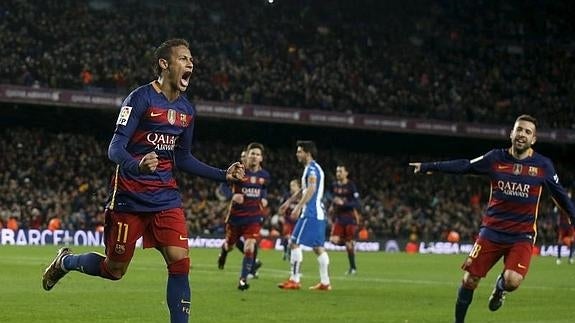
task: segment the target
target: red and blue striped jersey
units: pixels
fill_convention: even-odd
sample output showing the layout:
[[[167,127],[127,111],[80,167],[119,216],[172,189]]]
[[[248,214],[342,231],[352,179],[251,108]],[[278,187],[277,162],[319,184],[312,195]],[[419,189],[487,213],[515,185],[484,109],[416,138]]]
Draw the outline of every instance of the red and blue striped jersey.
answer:
[[[529,156],[521,160],[514,158],[507,149],[495,149],[482,156],[472,160],[464,159],[440,162],[422,163],[421,172],[433,171],[435,170],[450,173],[466,173],[487,175],[490,179],[490,197],[482,221],[480,236],[492,241],[502,243],[510,243],[528,240],[535,242],[537,229],[536,224],[541,194],[544,187],[548,189],[557,206],[567,212],[571,218],[575,220],[575,209],[567,193],[561,184],[551,161],[546,157],[531,150]]]
[[[267,187],[270,181],[270,175],[264,168],[257,171],[253,171],[246,169],[245,175],[242,181],[232,184],[232,190],[233,194],[243,194],[244,200],[242,204],[239,204],[232,201],[228,221],[234,225],[241,225],[256,222],[262,222],[264,214],[262,203],[262,199],[267,197]]]
[[[196,110],[183,94],[171,102],[162,94],[157,84],[153,82],[136,89],[123,101],[116,124],[116,128],[108,150],[109,158],[117,164],[111,183],[111,193],[106,206],[110,209],[129,212],[154,212],[182,206],[181,196],[173,172],[176,167],[186,172],[216,180],[225,181],[225,171],[204,164],[191,155],[191,147]],[[156,170],[149,174],[141,174],[139,170],[139,162],[144,155],[153,151],[158,155],[159,163]]]
[[[352,181],[348,180],[346,184],[341,183],[336,181],[331,185],[330,189],[333,211],[334,220],[336,223],[347,224],[357,224],[357,213],[360,207],[359,194],[355,185]],[[335,197],[339,197],[343,200],[344,204],[340,206],[332,202]]]

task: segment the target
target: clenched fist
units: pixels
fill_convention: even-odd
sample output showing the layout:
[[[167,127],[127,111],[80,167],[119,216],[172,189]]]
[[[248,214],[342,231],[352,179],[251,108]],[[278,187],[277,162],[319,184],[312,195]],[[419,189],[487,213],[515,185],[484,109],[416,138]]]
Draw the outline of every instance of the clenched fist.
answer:
[[[244,196],[243,194],[235,193],[237,194],[233,194],[232,199],[233,202],[237,204],[243,204],[244,202]]]
[[[226,179],[229,181],[238,181],[242,180],[245,175],[245,169],[244,165],[239,162],[236,162],[229,166],[226,172]]]
[[[139,167],[139,169],[141,173],[147,174],[151,173],[155,171],[159,163],[158,156],[155,152],[151,152],[147,154],[140,160]]]

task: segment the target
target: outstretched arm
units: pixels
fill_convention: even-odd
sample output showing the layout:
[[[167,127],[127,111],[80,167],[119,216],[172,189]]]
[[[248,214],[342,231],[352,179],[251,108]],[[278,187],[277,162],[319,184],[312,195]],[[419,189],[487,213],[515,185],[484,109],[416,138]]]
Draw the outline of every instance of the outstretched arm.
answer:
[[[410,165],[408,166],[414,167],[414,171],[413,169],[414,174],[415,174],[419,173],[421,169],[421,164],[423,163],[419,162],[412,162],[408,164]]]
[[[191,153],[192,135],[194,126],[192,123],[180,137],[174,152],[175,165],[180,169],[188,173],[222,182],[229,180],[240,180],[243,178],[245,170],[243,165],[239,162],[235,162],[226,169],[221,169],[205,164],[194,157]]]
[[[427,162],[428,163],[414,162],[409,163],[409,166],[414,167],[414,173],[425,173],[429,174],[433,171],[437,171],[447,173],[463,174],[465,173],[484,174],[489,172],[491,168],[491,162],[494,151],[493,150],[488,153],[472,160],[466,159],[461,159],[445,161]]]
[[[414,173],[430,173],[433,171],[438,171],[448,173],[468,173],[471,169],[471,165],[470,160],[466,159],[458,159],[460,160],[455,160],[425,163],[417,162],[410,163],[409,165],[414,167]]]

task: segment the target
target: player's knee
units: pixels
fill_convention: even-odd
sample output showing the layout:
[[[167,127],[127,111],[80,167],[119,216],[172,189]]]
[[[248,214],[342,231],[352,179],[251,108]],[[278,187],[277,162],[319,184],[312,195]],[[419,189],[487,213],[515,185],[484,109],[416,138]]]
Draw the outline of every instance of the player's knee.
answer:
[[[462,284],[464,288],[473,290],[477,288],[481,278],[476,276],[470,275],[465,275],[462,281]]]
[[[124,275],[124,273],[118,272],[114,273],[112,273],[108,276],[105,277],[105,278],[116,281],[122,279]]]
[[[254,252],[254,251],[256,247],[256,240],[252,238],[248,239],[247,238],[244,244],[244,251],[247,251]]]
[[[168,266],[168,270],[169,274],[183,274],[187,275],[189,272],[190,263],[190,259],[191,258],[188,257],[181,259],[171,263]]]
[[[508,291],[512,291],[518,288],[523,280],[523,276],[521,274],[513,272],[508,273],[510,274],[505,275],[505,289]]]
[[[340,240],[339,236],[331,236],[330,238],[330,242],[336,245],[340,245],[341,244],[341,240]]]
[[[467,289],[474,290],[477,288],[478,284],[477,282],[472,281],[468,281],[464,280],[462,284],[463,287]]]
[[[119,265],[114,265],[109,263],[105,261],[102,261],[100,265],[100,276],[107,279],[116,281],[121,279],[125,274],[126,270],[125,266]]]
[[[313,247],[313,249],[312,249],[317,256],[321,256],[324,252],[325,254],[325,248],[321,247]]]

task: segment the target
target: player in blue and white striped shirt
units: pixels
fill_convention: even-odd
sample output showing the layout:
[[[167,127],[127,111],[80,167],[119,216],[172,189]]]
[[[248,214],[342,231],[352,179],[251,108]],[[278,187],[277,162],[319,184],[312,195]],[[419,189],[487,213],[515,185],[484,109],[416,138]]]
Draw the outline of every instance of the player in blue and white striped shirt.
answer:
[[[279,288],[286,289],[300,289],[300,269],[303,258],[303,254],[300,245],[305,245],[312,248],[316,254],[320,269],[320,282],[309,289],[326,291],[331,289],[330,281],[328,273],[329,259],[328,255],[324,248],[325,236],[327,222],[324,207],[322,201],[324,190],[324,173],[321,167],[315,160],[317,153],[317,149],[314,142],[310,141],[298,141],[296,155],[298,160],[305,168],[301,180],[302,196],[292,212],[290,217],[295,218],[299,217],[291,237],[291,255],[290,259],[291,271],[290,278],[286,281],[278,285]],[[299,192],[297,192],[285,202],[280,209],[280,213],[297,197]]]

